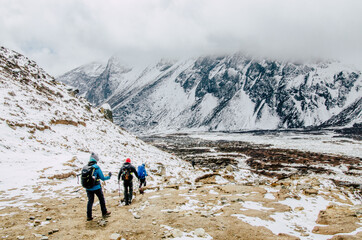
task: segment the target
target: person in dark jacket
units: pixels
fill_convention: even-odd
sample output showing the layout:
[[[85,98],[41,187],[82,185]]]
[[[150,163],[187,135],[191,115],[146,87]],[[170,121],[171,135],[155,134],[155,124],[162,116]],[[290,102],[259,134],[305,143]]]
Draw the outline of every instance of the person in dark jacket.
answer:
[[[97,155],[98,154],[92,153],[88,164],[89,166],[93,166],[95,169],[93,175],[96,180],[96,182],[94,186],[90,188],[86,188],[87,195],[88,199],[87,210],[87,221],[91,221],[93,219],[92,214],[92,208],[94,201],[94,195],[98,195],[97,196],[99,200],[102,213],[102,216],[105,217],[109,216],[112,212],[107,211],[105,200],[102,189],[100,181],[101,179],[102,181],[109,180],[111,177],[111,173],[110,171],[109,176],[105,177],[102,171],[98,165],[97,166],[97,162],[99,159]]]
[[[124,197],[125,205],[129,205],[130,204],[132,200],[133,188],[133,183],[132,181],[133,177],[132,173],[134,173],[137,178],[139,178],[138,174],[135,168],[131,163],[131,162],[130,158],[127,158],[126,161],[121,168],[118,175],[118,184],[120,180],[120,178],[122,178],[124,187]]]

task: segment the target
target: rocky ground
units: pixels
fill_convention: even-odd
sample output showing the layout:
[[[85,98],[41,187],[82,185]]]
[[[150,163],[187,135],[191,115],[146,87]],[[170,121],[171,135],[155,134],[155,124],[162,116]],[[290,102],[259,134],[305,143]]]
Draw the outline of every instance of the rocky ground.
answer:
[[[335,184],[353,187],[361,196],[362,185],[362,181],[355,181],[361,176],[362,170],[362,158],[332,154],[328,154],[290,149],[283,149],[275,147],[271,147],[273,144],[252,144],[244,141],[206,140],[198,138],[191,138],[183,134],[172,134],[167,136],[154,136],[142,138],[147,142],[154,145],[163,150],[175,154],[180,158],[188,162],[195,161],[197,166],[216,170],[225,168],[228,166],[236,170],[240,169],[240,159],[245,159],[246,167],[256,174],[272,178],[281,179],[287,178],[293,176],[306,176],[315,174],[324,175],[333,180]],[[337,180],[342,179],[334,176],[337,173],[343,175],[343,180]]]
[[[362,239],[362,216],[361,185],[358,181],[361,171],[361,159],[356,157],[340,156],[276,148],[271,148],[267,145],[253,144],[237,141],[207,141],[189,138],[185,140],[186,136],[179,135],[166,138],[151,137],[146,140],[186,161],[195,160],[197,177],[187,177],[185,181],[171,183],[172,176],[158,176],[150,169],[149,184],[143,196],[137,192],[131,206],[124,206],[117,190],[113,187],[115,179],[103,186],[108,208],[112,213],[109,218],[102,220],[98,200],[94,206],[94,220],[86,222],[86,209],[87,199],[84,189],[77,185],[59,188],[61,181],[72,179],[76,182],[74,175],[64,176],[65,179],[50,179],[33,188],[33,192],[40,193],[43,189],[41,185],[53,185],[53,193],[45,189],[40,199],[34,199],[30,196],[14,197],[15,201],[24,200],[20,206],[11,206],[0,209],[0,238],[6,239],[232,239]],[[336,173],[343,177],[338,181]]]
[[[32,206],[20,208],[12,207],[0,210],[0,236],[4,239],[113,239],[176,239],[249,239],[362,239],[361,223],[362,217],[362,205],[349,200],[352,193],[348,188],[341,188],[328,185],[318,178],[292,177],[272,183],[268,182],[251,184],[239,184],[232,181],[220,183],[218,179],[219,175],[208,174],[206,178],[200,178],[195,185],[171,186],[159,189],[151,186],[144,195],[136,194],[133,203],[129,206],[124,206],[120,201],[119,192],[107,192],[107,185],[105,193],[108,209],[112,212],[111,216],[104,221],[101,217],[100,209],[98,203],[94,207],[94,221],[86,222],[86,195],[84,190],[79,187],[76,196],[59,199],[45,197],[39,200],[27,201]],[[228,172],[220,172],[220,177],[227,176]],[[272,225],[276,223],[280,224],[279,228]],[[302,221],[308,221],[312,218],[312,224]]]

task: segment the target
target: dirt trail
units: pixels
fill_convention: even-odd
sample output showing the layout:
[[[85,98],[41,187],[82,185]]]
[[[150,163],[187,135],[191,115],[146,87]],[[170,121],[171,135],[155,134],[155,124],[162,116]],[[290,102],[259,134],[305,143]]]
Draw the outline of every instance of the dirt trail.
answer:
[[[297,237],[285,234],[274,235],[268,228],[253,226],[237,218],[234,214],[241,214],[252,217],[257,217],[264,220],[273,220],[271,214],[294,211],[290,207],[277,202],[287,197],[280,187],[279,192],[274,192],[275,199],[266,197],[267,191],[264,186],[249,186],[233,184],[205,184],[198,186],[187,185],[178,189],[167,188],[159,190],[149,190],[143,195],[138,194],[130,206],[120,205],[120,199],[117,192],[105,192],[108,210],[112,212],[104,227],[97,199],[93,211],[94,220],[86,222],[86,208],[87,198],[84,190],[80,188],[79,196],[65,200],[45,198],[28,202],[36,203],[33,207],[23,211],[17,208],[7,208],[0,211],[0,237],[7,239],[17,239],[18,236],[22,236],[26,239],[42,239],[42,234],[50,239],[109,239],[113,233],[119,233],[123,239],[153,239],[172,238],[177,235],[176,229],[193,236],[196,229],[201,228],[205,230],[205,239],[270,239],[298,239]],[[348,222],[333,223],[332,228],[340,227],[340,232],[348,225],[348,231],[352,231],[358,228],[361,217],[357,217],[354,210],[348,209],[339,212],[338,218],[342,218],[346,211],[349,215]],[[263,209],[242,209],[242,204],[246,202],[255,202],[261,204]],[[339,236],[335,239],[361,239],[361,232],[354,236]],[[332,216],[324,214],[322,220],[326,223],[333,222]],[[330,208],[326,213],[339,210],[337,208]],[[323,228],[323,232],[328,233],[328,224]],[[48,216],[51,220],[45,221]],[[48,234],[55,230],[56,232]]]

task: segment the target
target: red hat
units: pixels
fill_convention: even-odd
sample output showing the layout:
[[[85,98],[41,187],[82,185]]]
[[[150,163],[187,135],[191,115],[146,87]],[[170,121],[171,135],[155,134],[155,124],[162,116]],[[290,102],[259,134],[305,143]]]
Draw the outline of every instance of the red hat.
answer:
[[[127,163],[130,163],[131,161],[130,157],[129,159],[128,157],[126,160]]]

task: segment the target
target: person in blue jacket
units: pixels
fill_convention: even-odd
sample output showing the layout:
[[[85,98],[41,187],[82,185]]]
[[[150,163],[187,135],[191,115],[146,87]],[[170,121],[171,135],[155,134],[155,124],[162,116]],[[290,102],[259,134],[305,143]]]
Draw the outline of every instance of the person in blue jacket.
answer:
[[[97,166],[97,162],[99,159],[97,155],[98,154],[92,153],[90,157],[90,159],[88,163],[88,166],[93,166],[95,169],[93,175],[96,180],[96,182],[94,186],[90,188],[86,188],[87,195],[88,199],[87,208],[87,221],[91,221],[93,219],[92,214],[92,208],[94,201],[94,195],[98,195],[97,196],[99,200],[102,213],[102,216],[105,217],[109,216],[112,212],[107,211],[105,200],[102,189],[101,185],[100,180],[104,181],[110,179],[112,174],[109,171],[109,176],[105,177],[102,171],[98,165]]]
[[[140,193],[144,194],[143,193],[142,185],[146,186],[146,176],[148,176],[147,172],[145,168],[145,164],[143,163],[142,165],[138,166],[138,174],[140,182],[139,189],[140,189]]]

